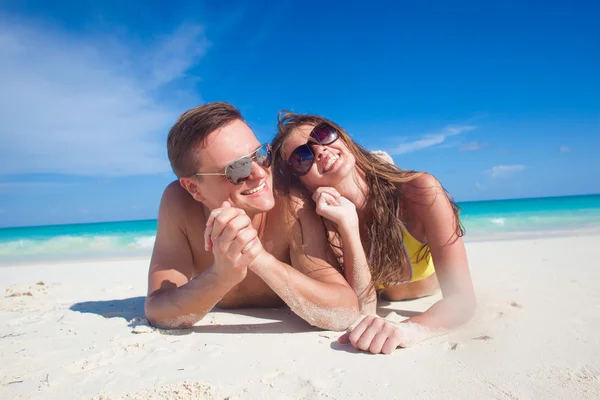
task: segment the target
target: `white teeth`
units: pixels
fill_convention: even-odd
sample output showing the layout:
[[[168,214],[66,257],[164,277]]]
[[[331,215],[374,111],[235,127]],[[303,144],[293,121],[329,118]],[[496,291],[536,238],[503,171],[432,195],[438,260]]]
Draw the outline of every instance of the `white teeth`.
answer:
[[[332,155],[328,160],[328,161],[324,169],[324,173],[325,172],[330,169],[332,165],[337,161],[338,157],[339,156]]]
[[[262,184],[255,188],[241,193],[243,194],[241,195],[249,195],[257,192],[261,190],[265,187],[265,183],[262,183]]]

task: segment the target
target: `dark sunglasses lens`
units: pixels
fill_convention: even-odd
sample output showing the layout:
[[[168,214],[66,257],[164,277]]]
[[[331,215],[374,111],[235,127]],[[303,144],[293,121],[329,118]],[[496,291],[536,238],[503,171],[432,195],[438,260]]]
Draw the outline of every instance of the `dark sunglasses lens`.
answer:
[[[333,127],[327,124],[323,124],[318,126],[312,131],[311,136],[317,143],[325,145],[333,143],[334,141],[338,139],[338,134],[337,130]]]
[[[238,184],[245,180],[250,176],[252,169],[252,161],[249,157],[245,157],[231,163],[227,169],[226,174],[230,182],[234,184]]]
[[[304,174],[309,171],[313,163],[314,157],[313,153],[308,145],[303,145],[296,148],[290,157],[290,162],[292,169],[298,173]]]
[[[272,154],[270,149],[268,146],[264,145],[259,148],[256,153],[256,162],[264,168],[268,168],[271,166],[272,160]]]

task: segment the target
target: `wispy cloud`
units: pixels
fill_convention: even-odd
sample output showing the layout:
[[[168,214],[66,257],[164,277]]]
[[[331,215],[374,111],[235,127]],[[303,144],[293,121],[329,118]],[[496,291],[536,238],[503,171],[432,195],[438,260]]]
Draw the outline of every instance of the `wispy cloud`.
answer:
[[[152,45],[135,44],[122,38],[69,35],[47,26],[30,24],[0,15],[0,122],[0,172],[6,174],[47,173],[114,176],[166,172],[170,170],[166,156],[165,137],[169,127],[186,106],[201,101],[196,95],[180,88],[188,81],[187,73],[203,56],[209,46],[202,27],[197,25],[184,25],[169,34],[156,38]]]
[[[519,165],[497,165],[486,171],[490,176],[494,178],[509,177],[513,175],[526,169],[524,165],[517,164]]]
[[[466,144],[460,147],[460,151],[477,151],[489,145],[487,142],[479,142],[475,141]]]
[[[562,146],[560,147],[559,147],[558,151],[562,153],[564,153],[571,152],[572,151],[571,147],[566,146]]]
[[[393,148],[387,150],[388,154],[395,155],[403,154],[423,149],[441,144],[449,137],[453,136],[476,129],[476,127],[471,125],[460,125],[456,126],[448,126],[438,133],[423,135],[420,139],[413,141],[401,144]]]

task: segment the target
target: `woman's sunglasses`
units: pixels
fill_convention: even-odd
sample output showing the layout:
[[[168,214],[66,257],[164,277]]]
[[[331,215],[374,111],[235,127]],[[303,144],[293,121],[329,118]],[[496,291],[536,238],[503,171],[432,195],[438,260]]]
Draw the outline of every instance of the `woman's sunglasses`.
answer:
[[[195,176],[211,175],[226,176],[230,183],[236,185],[240,184],[248,179],[252,171],[252,163],[254,159],[257,163],[257,164],[266,169],[270,167],[272,162],[272,157],[271,146],[268,144],[264,144],[248,155],[239,158],[234,160],[227,165],[223,173],[194,173]]]
[[[336,141],[339,137],[339,131],[328,123],[321,123],[314,127],[310,134],[308,142],[305,144],[297,147],[291,154],[288,160],[288,164],[293,172],[296,176],[302,176],[309,172],[314,162],[314,155],[311,146],[316,144],[321,145],[329,145]]]

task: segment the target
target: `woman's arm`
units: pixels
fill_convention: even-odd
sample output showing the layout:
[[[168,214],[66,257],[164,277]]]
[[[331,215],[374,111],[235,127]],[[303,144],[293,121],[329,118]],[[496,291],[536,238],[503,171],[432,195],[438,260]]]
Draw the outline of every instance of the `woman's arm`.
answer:
[[[350,201],[339,194],[335,189],[327,187],[321,187],[312,195],[315,202],[317,214],[335,223],[342,240],[342,251],[344,263],[344,276],[358,297],[361,315],[375,315],[377,302],[376,294],[368,264],[367,258],[360,239],[359,223],[355,205]]]
[[[452,329],[469,321],[473,315],[476,305],[476,301],[470,273],[466,251],[462,237],[457,236],[458,222],[454,214],[452,206],[442,186],[433,176],[426,174],[416,179],[414,184],[404,184],[404,191],[410,205],[410,209],[417,219],[422,223],[435,267],[443,298],[422,314],[411,318],[406,321],[420,324],[431,329]]]
[[[341,343],[351,342],[355,347],[365,350],[388,353],[398,346],[407,347],[445,333],[467,322],[472,318],[476,305],[476,301],[471,279],[465,247],[462,238],[457,236],[457,222],[450,202],[441,184],[431,175],[425,174],[403,186],[403,192],[411,212],[423,227],[434,263],[443,298],[421,314],[410,318],[396,325],[388,321],[366,317],[351,331],[340,338]]]

